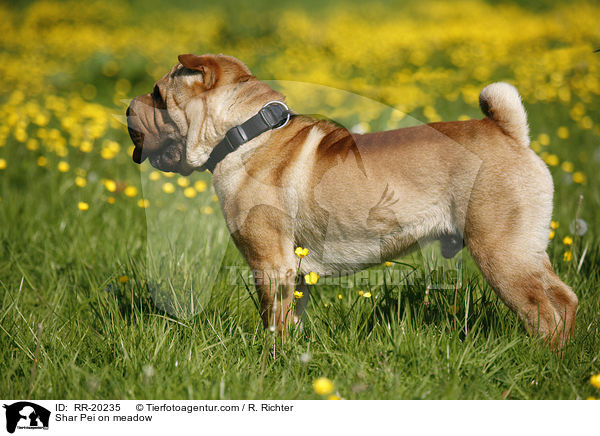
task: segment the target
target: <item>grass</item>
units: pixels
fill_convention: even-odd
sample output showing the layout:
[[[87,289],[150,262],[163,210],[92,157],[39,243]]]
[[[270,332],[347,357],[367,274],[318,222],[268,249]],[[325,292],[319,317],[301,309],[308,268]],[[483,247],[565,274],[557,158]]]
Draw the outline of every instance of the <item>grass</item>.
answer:
[[[430,246],[393,264],[368,271],[383,278],[376,284],[366,285],[359,274],[343,284],[320,282],[311,293],[303,330],[284,343],[262,327],[244,262],[231,241],[210,187],[210,176],[206,173],[190,175],[189,186],[199,186],[193,199],[184,197],[184,181],[161,174],[158,181],[149,180],[150,168],[134,166],[125,152],[130,141],[123,126],[107,131],[97,142],[107,138],[122,144],[122,150],[111,160],[73,149],[66,158],[44,151],[49,161],[45,167],[35,163],[42,151],[29,150],[10,133],[0,151],[8,165],[0,173],[0,398],[80,399],[227,399],[260,398],[304,399],[319,398],[311,384],[322,375],[334,381],[336,392],[344,399],[578,399],[599,395],[588,379],[600,370],[600,258],[598,169],[598,132],[581,129],[570,115],[572,103],[526,101],[534,140],[547,132],[552,143],[541,150],[558,155],[561,162],[570,162],[587,175],[587,183],[573,183],[571,173],[554,164],[551,169],[556,185],[554,220],[560,223],[548,251],[559,276],[577,293],[580,303],[574,341],[560,353],[552,353],[544,342],[527,336],[517,319],[495,296],[466,252],[449,261],[442,260],[437,246]],[[94,83],[98,92],[87,100],[109,106],[115,78],[102,75],[102,54],[96,54],[70,72],[74,84]],[[476,104],[458,99],[446,100],[437,95],[433,104],[442,120],[456,119],[459,115],[480,116]],[[121,71],[133,84],[127,98],[150,89],[153,79],[134,65]],[[561,242],[576,216],[587,221],[589,230],[569,247]],[[237,43],[243,53],[249,34],[260,31],[261,41],[269,41],[275,31],[264,24],[239,30]],[[427,295],[428,271],[455,268],[461,262],[460,278],[434,278]],[[108,177],[126,186],[136,186],[139,192],[130,199],[120,186],[108,193],[102,181]],[[366,103],[359,98],[341,121],[353,126]],[[291,92],[295,110],[318,111],[299,92]],[[86,188],[74,186],[75,172],[85,168]],[[69,95],[69,79],[51,89],[59,95]],[[590,113],[598,109],[596,93],[584,104]],[[421,106],[409,112],[417,120],[429,118]],[[557,126],[568,126],[570,134],[566,139],[557,137]],[[48,124],[67,135],[67,128],[56,118]],[[387,128],[384,118],[371,120],[372,129]],[[60,160],[68,160],[70,169],[62,173],[55,168]],[[11,107],[2,106],[2,123],[8,123]],[[171,182],[177,191],[166,195],[161,188]],[[142,196],[151,202],[147,210],[137,206]],[[77,210],[78,201],[88,202],[89,211]],[[573,251],[573,260],[563,261],[564,251]],[[32,101],[43,101],[43,96],[26,96]],[[370,299],[360,295],[359,290],[372,293]],[[258,60],[249,67],[263,68]],[[235,33],[232,25],[223,34]],[[60,80],[58,72],[48,80]],[[143,64],[144,57],[131,60]]]

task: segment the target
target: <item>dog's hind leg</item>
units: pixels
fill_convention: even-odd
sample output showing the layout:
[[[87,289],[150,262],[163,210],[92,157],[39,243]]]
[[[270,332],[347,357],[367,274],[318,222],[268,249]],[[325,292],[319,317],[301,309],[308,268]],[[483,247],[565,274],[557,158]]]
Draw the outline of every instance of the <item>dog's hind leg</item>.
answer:
[[[546,253],[532,250],[528,239],[517,233],[504,237],[508,240],[502,240],[491,232],[478,232],[474,234],[470,232],[465,232],[465,239],[473,257],[477,263],[487,281],[507,306],[517,313],[531,334],[549,338],[553,348],[559,348],[565,344],[572,335],[577,305],[577,297],[553,272]]]
[[[578,305],[578,299],[576,295],[556,274],[553,269],[549,258],[546,253],[544,261],[545,273],[545,289],[552,305],[561,318],[562,327],[564,332],[565,340],[567,342],[574,332],[576,313]]]

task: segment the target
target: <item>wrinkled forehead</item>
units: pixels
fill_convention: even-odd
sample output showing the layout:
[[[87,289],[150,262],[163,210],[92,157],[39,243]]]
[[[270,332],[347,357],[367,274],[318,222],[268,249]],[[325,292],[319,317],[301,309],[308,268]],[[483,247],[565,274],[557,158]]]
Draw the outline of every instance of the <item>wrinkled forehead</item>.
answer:
[[[159,79],[155,82],[155,85],[161,87],[167,85],[179,75],[181,75],[181,71],[185,68],[180,64],[178,63],[173,66],[170,70]]]

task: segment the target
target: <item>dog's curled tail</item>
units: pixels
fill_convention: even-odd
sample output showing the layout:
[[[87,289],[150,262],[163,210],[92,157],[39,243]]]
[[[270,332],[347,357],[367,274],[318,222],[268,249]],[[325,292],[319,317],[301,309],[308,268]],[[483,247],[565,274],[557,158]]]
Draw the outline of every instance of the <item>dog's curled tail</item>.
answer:
[[[505,82],[498,82],[489,85],[484,88],[480,94],[479,99],[480,107],[485,115],[496,122],[503,131],[520,145],[524,147],[529,146],[529,129],[527,121],[527,115],[519,94],[515,87]]]

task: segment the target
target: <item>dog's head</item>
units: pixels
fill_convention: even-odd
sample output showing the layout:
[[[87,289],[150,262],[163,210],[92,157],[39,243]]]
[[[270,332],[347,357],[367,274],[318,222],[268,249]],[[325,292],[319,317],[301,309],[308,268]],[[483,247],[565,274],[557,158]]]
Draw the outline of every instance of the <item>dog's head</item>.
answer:
[[[186,175],[197,169],[201,169],[214,147],[231,127],[241,123],[253,115],[268,101],[283,99],[281,95],[262,82],[256,79],[242,62],[230,56],[209,54],[200,56],[185,54],[179,56],[179,62],[164,76],[156,82],[151,93],[134,98],[127,110],[128,131],[134,144],[133,159],[138,164],[148,158],[153,166],[161,170],[176,172]]]

